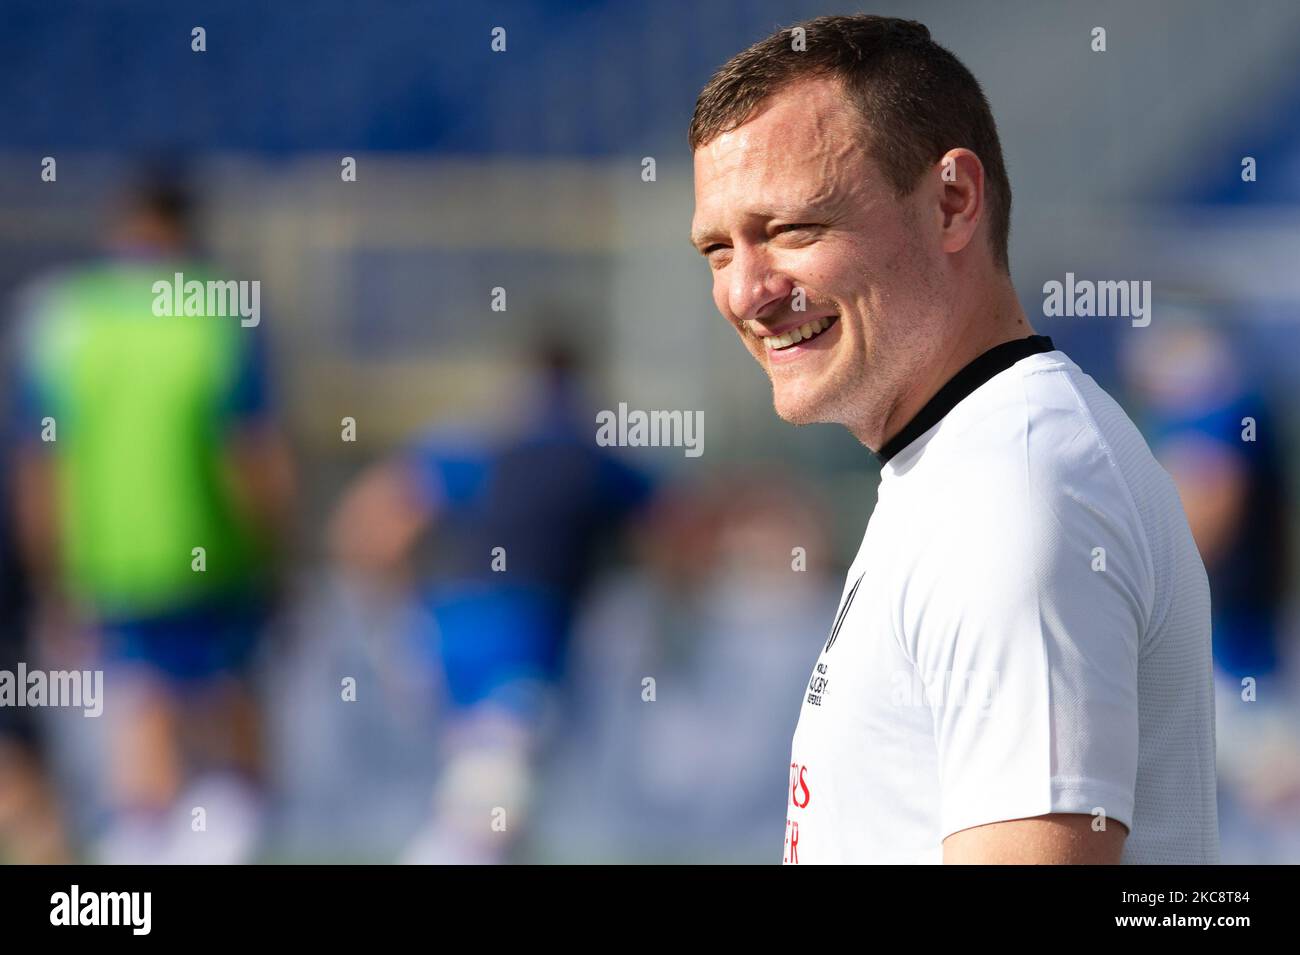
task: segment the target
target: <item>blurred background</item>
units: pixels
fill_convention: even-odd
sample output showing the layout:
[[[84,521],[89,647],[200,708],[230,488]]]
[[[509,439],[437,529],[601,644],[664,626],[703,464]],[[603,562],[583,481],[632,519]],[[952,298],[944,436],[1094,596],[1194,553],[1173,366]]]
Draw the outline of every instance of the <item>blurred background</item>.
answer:
[[[981,80],[997,118],[1013,187],[1012,270],[1030,319],[1125,405],[1179,484],[1213,587],[1224,862],[1300,862],[1300,697],[1295,664],[1300,335],[1300,11],[1294,2],[996,3],[612,2],[290,4],[7,1],[0,10],[0,243],[5,415],[0,667],[105,668],[104,718],[65,709],[0,711],[0,859],[155,861],[778,861],[790,742],[804,685],[873,505],[878,467],[850,435],[834,427],[789,428],[772,413],[769,384],[711,306],[709,274],[687,241],[694,196],[686,130],[698,90],[725,59],[773,30],[822,13],[869,12],[918,19]],[[141,274],[259,281],[258,323],[207,315],[191,335],[142,332]],[[1153,320],[1042,317],[1042,285],[1081,278],[1151,280]],[[672,447],[602,448],[593,440],[595,411],[620,407],[702,412],[703,455]],[[1090,49],[1095,26],[1106,28],[1106,52]]]

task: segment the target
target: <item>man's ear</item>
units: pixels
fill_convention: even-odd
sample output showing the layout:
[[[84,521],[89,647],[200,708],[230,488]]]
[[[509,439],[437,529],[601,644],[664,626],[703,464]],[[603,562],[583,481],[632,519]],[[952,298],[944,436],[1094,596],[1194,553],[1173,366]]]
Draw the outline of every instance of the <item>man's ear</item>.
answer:
[[[983,213],[985,181],[982,163],[974,152],[965,148],[954,148],[946,153],[935,166],[935,173],[939,180],[939,207],[941,218],[941,247],[945,253],[957,253],[967,247],[975,235]]]

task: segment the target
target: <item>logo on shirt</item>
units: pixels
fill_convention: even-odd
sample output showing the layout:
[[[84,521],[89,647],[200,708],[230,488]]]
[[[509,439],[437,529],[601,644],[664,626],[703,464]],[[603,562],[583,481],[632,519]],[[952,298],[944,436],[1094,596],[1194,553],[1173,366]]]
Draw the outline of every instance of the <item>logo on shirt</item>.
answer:
[[[858,579],[848,594],[838,614],[830,636],[823,650],[823,654],[829,652],[837,637],[866,572],[864,572]]]
[[[792,761],[790,765],[790,804],[794,810],[804,809],[809,805],[811,796],[806,777],[808,766]],[[783,864],[798,864],[799,823],[797,819],[791,819],[789,812],[787,816],[783,858]]]
[[[806,808],[810,800],[810,791],[806,779],[807,767],[796,762],[791,762],[790,767],[791,792],[790,799],[792,805],[797,808]]]
[[[806,700],[809,705],[820,706],[828,685],[828,664],[820,660],[816,663],[814,672],[810,678]]]

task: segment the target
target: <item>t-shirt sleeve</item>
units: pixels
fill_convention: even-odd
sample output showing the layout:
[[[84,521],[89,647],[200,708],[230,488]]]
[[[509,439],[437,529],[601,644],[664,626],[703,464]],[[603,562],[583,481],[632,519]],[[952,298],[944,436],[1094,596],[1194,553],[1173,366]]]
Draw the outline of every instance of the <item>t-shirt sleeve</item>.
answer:
[[[40,439],[43,418],[55,415],[55,407],[41,367],[39,347],[49,301],[52,282],[38,280],[22,288],[15,296],[5,340],[3,367],[5,371],[4,416],[3,425],[7,443],[42,450],[45,445]]]
[[[232,419],[242,424],[253,423],[269,418],[272,412],[270,377],[270,362],[266,335],[258,328],[240,328],[232,333],[238,336],[236,366],[227,403],[227,411]]]
[[[408,448],[401,459],[413,485],[412,490],[423,504],[433,510],[449,507],[456,509],[467,507],[482,494],[490,473],[490,451],[463,439],[438,432],[430,432]]]
[[[642,508],[652,496],[654,483],[649,475],[612,454],[600,456],[598,465],[599,497],[608,518],[614,520],[620,520]]]
[[[7,443],[34,448],[41,446],[39,439],[42,419],[50,414],[50,405],[46,399],[45,392],[32,365],[22,361],[16,361],[11,364],[8,380],[10,386],[5,397],[5,419],[4,424]]]
[[[995,822],[1058,813],[1101,814],[1132,828],[1138,754],[1137,662],[1150,602],[1149,566],[1130,503],[1115,478],[1103,469],[1097,474],[1041,495],[1027,489],[1014,506],[981,506],[981,501],[1016,499],[1006,494],[974,495],[938,522],[949,530],[924,547],[909,581],[903,616],[906,649],[925,688],[935,733],[942,839],[959,830]]]

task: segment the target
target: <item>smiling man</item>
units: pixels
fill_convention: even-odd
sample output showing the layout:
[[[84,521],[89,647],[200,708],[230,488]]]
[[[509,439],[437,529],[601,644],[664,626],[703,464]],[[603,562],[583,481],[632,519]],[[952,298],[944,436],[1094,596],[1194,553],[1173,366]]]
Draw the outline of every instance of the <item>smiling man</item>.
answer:
[[[833,422],[846,426],[882,463],[878,500],[804,696],[789,769],[785,862],[1212,863],[1218,860],[1208,586],[1175,489],[1121,408],[1046,337],[1034,334],[1014,294],[1007,254],[1011,193],[992,113],[974,76],[919,23],[871,16],[822,17],[770,36],[727,62],[701,91],[690,130],[697,194],[691,241],[709,262],[716,306],[771,379],[776,412],[790,423]]]

